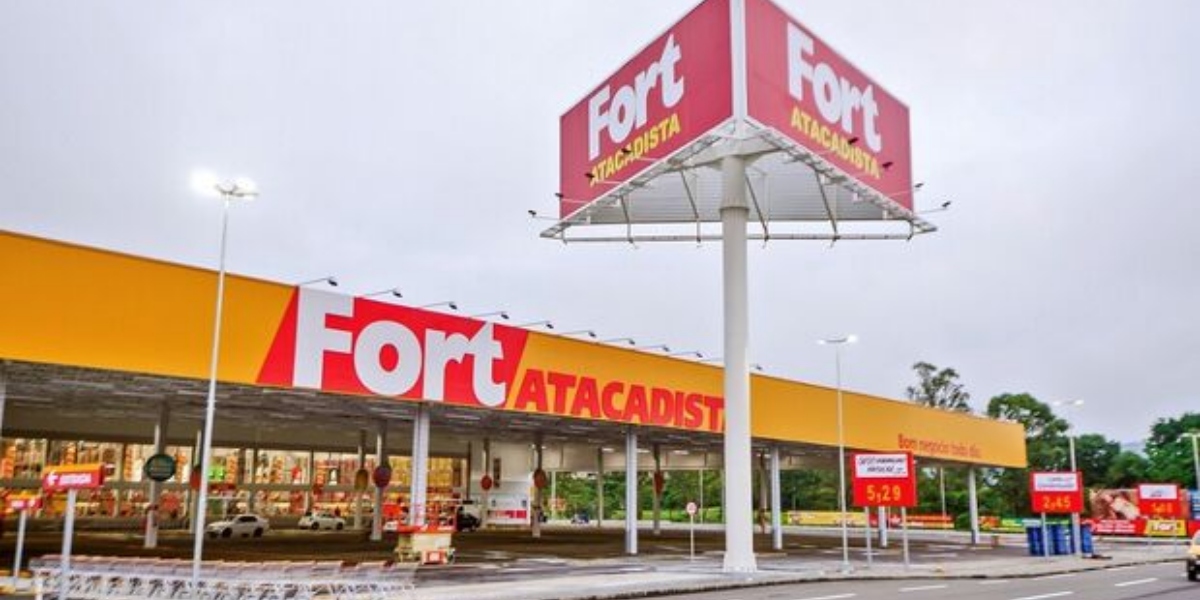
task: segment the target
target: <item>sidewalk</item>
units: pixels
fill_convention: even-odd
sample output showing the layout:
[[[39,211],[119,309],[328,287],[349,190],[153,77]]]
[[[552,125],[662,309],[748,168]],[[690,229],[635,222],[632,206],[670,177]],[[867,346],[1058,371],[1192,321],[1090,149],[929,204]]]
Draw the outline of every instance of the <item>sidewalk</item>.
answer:
[[[1073,556],[1029,557],[915,563],[906,568],[903,564],[879,564],[869,567],[860,563],[849,573],[840,573],[840,562],[789,559],[784,557],[760,556],[758,563],[759,572],[752,574],[722,574],[720,558],[707,557],[693,561],[674,559],[649,560],[649,568],[607,573],[460,584],[421,586],[416,591],[416,600],[594,600],[643,597],[654,595],[693,593],[754,586],[842,580],[901,579],[1023,578],[1135,565],[1175,561],[1182,561],[1183,554],[1178,546],[1155,546],[1135,547],[1122,544],[1101,549],[1105,559],[1085,559]]]

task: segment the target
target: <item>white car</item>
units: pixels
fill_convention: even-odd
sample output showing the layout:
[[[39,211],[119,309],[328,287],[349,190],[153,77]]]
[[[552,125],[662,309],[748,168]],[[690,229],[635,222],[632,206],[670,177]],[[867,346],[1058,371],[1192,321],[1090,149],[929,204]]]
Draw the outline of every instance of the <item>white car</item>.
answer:
[[[336,516],[327,512],[314,512],[304,515],[299,521],[298,528],[305,529],[310,529],[314,531],[325,529],[342,531],[345,527],[345,521],[342,517]]]
[[[244,538],[248,537],[259,538],[269,529],[269,523],[266,518],[252,514],[241,514],[225,520],[213,522],[207,525],[206,532],[209,538],[231,538],[235,537]]]

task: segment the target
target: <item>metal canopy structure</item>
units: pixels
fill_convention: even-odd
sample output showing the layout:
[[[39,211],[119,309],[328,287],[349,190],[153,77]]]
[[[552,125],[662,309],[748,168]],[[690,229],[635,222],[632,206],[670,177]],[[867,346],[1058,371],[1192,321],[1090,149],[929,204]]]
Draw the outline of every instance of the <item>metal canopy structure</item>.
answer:
[[[746,236],[752,240],[904,240],[937,230],[935,226],[888,196],[916,193],[913,189],[884,194],[864,184],[828,160],[826,155],[808,149],[767,128],[752,125],[749,137],[735,138],[730,125],[696,140],[663,161],[646,161],[640,173],[541,233],[543,237],[569,242],[702,242],[722,239],[719,229],[723,184],[720,166],[721,150],[735,144],[750,159],[746,171],[751,227]],[[592,225],[585,234],[574,228]]]

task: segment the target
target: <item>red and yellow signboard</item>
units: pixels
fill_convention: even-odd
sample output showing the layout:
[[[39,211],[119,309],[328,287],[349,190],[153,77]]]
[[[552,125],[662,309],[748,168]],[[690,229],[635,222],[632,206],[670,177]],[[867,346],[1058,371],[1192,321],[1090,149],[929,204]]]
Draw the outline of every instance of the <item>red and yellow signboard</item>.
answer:
[[[1139,484],[1137,488],[1138,508],[1141,515],[1151,519],[1175,519],[1183,516],[1182,496],[1178,485],[1172,484]]]
[[[915,463],[910,453],[894,453],[884,454],[874,453],[872,454],[854,454],[852,462],[852,477],[853,505],[861,507],[914,507],[917,503]]]
[[[1083,507],[1083,494],[1082,475],[1078,472],[1031,472],[1029,491],[1032,513],[1065,514],[1082,512]]]
[[[20,494],[18,495],[12,495],[7,498],[8,509],[18,512],[25,510],[35,510],[41,506],[41,496],[30,494]]]
[[[54,492],[75,489],[94,489],[103,486],[106,468],[104,464],[96,463],[90,464],[53,465],[43,468],[42,487],[46,492]]]
[[[483,410],[500,410],[712,433],[725,429],[720,367],[402,306],[231,275],[227,281],[219,380],[230,383],[334,392],[328,402],[350,402],[344,395],[453,404]],[[208,377],[215,272],[0,231],[0,255],[22,259],[0,262],[0,293],[10,310],[0,311],[0,360],[203,380]],[[898,452],[965,463],[1021,468],[1025,466],[1024,432],[1019,425],[846,391],[844,397],[846,445],[869,451]],[[751,435],[761,439],[832,446],[837,444],[837,394],[835,389],[756,374],[751,380]],[[80,303],[73,293],[78,285],[91,290],[88,303]],[[801,404],[805,418],[796,418]]]
[[[749,116],[840,168],[845,173],[911,210],[913,206],[909,122],[908,108],[794,19],[768,0],[747,0],[746,7],[747,95]]]
[[[560,126],[560,215],[565,218],[634,176],[715,128],[732,115],[732,91],[730,7],[728,0],[709,0],[701,4],[646,47],[562,116]]]

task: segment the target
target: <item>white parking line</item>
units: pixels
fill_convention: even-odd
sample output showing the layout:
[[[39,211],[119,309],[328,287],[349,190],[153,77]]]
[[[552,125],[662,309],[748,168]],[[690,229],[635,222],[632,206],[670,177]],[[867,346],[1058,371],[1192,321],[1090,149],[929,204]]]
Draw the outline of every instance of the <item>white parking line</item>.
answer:
[[[854,593],[845,593],[847,594],[830,595],[826,596],[812,597],[800,598],[795,600],[838,600],[855,597],[858,594]]]
[[[1158,578],[1144,578],[1146,579],[1133,580],[1114,584],[1115,587],[1125,587],[1144,584],[1153,582],[1158,581]]]
[[[1022,597],[1014,599],[1012,600],[1040,600],[1066,596],[1075,594],[1073,591],[1065,591],[1061,592],[1058,592],[1038,595]]]
[[[902,588],[899,590],[901,593],[905,593],[943,589],[950,587],[946,584],[939,585],[929,585],[912,587]]]

